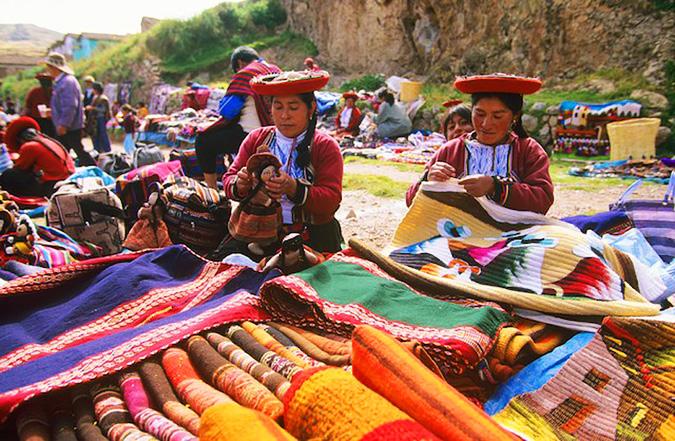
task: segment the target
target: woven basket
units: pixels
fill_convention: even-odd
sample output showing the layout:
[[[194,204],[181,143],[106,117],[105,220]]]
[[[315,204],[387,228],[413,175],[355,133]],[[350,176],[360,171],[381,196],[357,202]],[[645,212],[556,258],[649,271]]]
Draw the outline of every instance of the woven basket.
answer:
[[[607,129],[610,142],[610,160],[634,159],[649,158],[655,156],[655,142],[658,129],[660,124],[660,120],[656,118],[637,118],[611,123],[607,125]]]

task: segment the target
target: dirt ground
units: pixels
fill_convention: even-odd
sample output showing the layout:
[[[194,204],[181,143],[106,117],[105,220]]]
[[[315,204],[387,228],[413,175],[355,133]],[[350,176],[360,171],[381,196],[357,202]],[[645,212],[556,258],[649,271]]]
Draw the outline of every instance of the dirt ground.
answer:
[[[396,227],[406,212],[405,200],[392,199],[376,197],[364,191],[344,191],[343,196],[343,202],[336,216],[341,224],[345,241],[354,236],[366,240],[379,247],[384,248],[389,242]],[[580,214],[588,214],[607,210],[609,205],[617,200],[623,191],[631,184],[629,180],[625,185],[592,192],[566,189],[558,185],[555,186],[555,202],[549,213],[552,217],[560,218]],[[355,163],[345,164],[345,173],[385,175],[393,179],[411,183],[418,179],[418,174],[400,171],[390,166],[374,166]],[[654,199],[661,198],[666,190],[666,186],[643,186],[637,190],[633,197]]]

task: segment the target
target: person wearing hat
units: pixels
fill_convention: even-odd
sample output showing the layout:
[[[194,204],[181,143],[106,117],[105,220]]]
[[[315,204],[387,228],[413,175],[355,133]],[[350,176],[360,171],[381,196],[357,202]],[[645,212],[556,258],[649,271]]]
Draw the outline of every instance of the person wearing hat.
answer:
[[[341,108],[336,118],[336,136],[342,137],[340,136],[351,135],[356,136],[359,132],[359,125],[361,121],[361,112],[355,105],[359,95],[355,91],[344,92],[342,96],[344,100],[344,107]]]
[[[438,151],[426,166],[426,170],[419,182],[411,186],[406,196],[406,203],[410,205],[422,181],[444,181],[459,177],[458,183],[470,194],[475,197],[485,196],[500,205],[514,210],[529,211],[546,214],[554,201],[554,190],[549,171],[549,159],[543,148],[527,132],[522,124],[523,95],[533,93],[540,89],[542,83],[539,79],[500,74],[459,77],[453,85],[461,92],[471,94],[472,110],[471,114],[474,131],[451,140]]]
[[[38,81],[40,85],[31,89],[26,96],[24,106],[23,115],[33,118],[40,125],[40,131],[50,137],[55,137],[55,129],[51,119],[47,116],[45,110],[49,107],[52,91],[52,78],[47,72],[39,72],[35,77]],[[42,107],[43,113],[39,112]]]
[[[442,104],[447,110],[441,120],[441,132],[448,141],[457,138],[463,134],[473,131],[473,127],[471,123],[471,108],[463,104],[462,100],[458,99],[449,99]]]
[[[19,156],[14,162],[14,166],[0,175],[0,188],[16,196],[48,197],[53,193],[55,184],[73,174],[75,170],[73,161],[65,147],[55,140],[46,136],[39,131],[40,127],[36,121],[26,115],[15,120],[8,126],[4,136],[6,145],[10,151],[18,152]]]
[[[219,155],[234,155],[238,152],[241,143],[248,133],[262,126],[271,125],[270,108],[269,102],[257,94],[250,86],[250,80],[255,76],[281,72],[277,66],[263,60],[255,50],[249,47],[243,46],[235,49],[231,56],[231,67],[235,73],[224,96],[219,103],[219,109],[220,119],[210,126],[203,130],[198,132],[195,141],[196,154],[198,162],[204,173],[205,182],[212,188],[217,188],[216,166]]]
[[[82,145],[82,132],[84,119],[81,88],[71,69],[67,64],[64,55],[52,51],[44,62],[50,75],[54,79],[52,95],[50,102],[52,120],[55,127],[57,140],[68,149],[74,150],[78,158],[80,166],[96,165],[95,161]]]
[[[85,107],[91,105],[95,97],[93,86],[95,82],[95,78],[90,75],[86,75],[83,79],[84,84],[85,88],[84,90],[83,105]]]
[[[330,253],[340,251],[343,241],[340,226],[334,215],[342,199],[343,160],[337,142],[328,135],[316,130],[317,114],[317,104],[314,92],[327,84],[330,76],[325,72],[314,72],[304,71],[260,76],[251,80],[251,86],[258,94],[271,97],[273,126],[260,128],[250,133],[244,141],[234,161],[223,178],[224,189],[230,199],[240,201],[246,199],[253,190],[253,179],[246,165],[249,158],[263,146],[278,158],[281,165],[278,175],[271,178],[266,185],[266,193],[281,204],[283,225],[281,236],[291,233],[301,233],[307,244],[316,251]],[[216,257],[221,258],[233,253],[242,253],[250,256],[247,244],[228,236],[216,251]],[[277,250],[273,245],[266,250],[270,254]]]

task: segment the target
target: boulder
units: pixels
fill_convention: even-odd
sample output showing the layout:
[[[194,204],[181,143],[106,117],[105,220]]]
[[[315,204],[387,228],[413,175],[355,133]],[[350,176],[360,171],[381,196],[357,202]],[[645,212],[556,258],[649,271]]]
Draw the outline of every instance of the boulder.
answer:
[[[536,102],[532,105],[531,110],[536,111],[544,111],[546,108],[546,104],[542,102]]]
[[[665,110],[668,105],[668,100],[665,96],[658,93],[653,92],[640,89],[636,89],[631,93],[630,98],[638,101],[646,107],[659,110]]]
[[[538,124],[538,119],[534,116],[527,114],[523,114],[522,117],[523,126],[528,132],[532,132],[537,128]]]
[[[659,147],[663,145],[667,142],[670,137],[672,133],[672,130],[668,127],[664,126],[660,126],[657,132],[656,139],[656,146]]]
[[[612,93],[616,91],[616,86],[613,81],[605,79],[593,79],[588,81],[584,88],[585,89],[596,93],[603,94],[607,94]]]
[[[549,115],[558,115],[560,110],[560,106],[558,105],[551,105],[553,106],[549,106],[546,110],[546,114]]]

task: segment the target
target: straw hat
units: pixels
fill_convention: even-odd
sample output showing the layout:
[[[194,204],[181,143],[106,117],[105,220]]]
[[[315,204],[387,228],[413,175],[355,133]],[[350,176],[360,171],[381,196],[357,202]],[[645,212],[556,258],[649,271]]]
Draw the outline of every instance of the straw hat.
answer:
[[[44,64],[51,66],[67,74],[74,74],[72,68],[67,64],[65,56],[59,53],[55,52],[51,52],[44,61]]]

